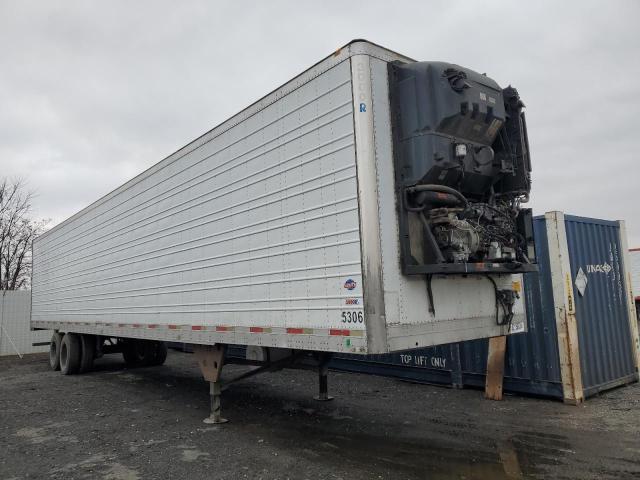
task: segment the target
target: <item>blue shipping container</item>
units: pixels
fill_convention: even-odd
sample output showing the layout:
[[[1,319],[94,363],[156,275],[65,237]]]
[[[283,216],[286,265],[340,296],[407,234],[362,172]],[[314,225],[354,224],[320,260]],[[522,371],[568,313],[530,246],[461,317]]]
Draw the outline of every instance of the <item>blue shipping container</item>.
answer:
[[[559,214],[563,219],[570,270],[567,274],[567,284],[571,278],[569,302],[574,302],[578,341],[577,350],[579,357],[582,395],[587,397],[603,390],[638,380],[635,356],[636,333],[631,329],[628,299],[627,275],[624,269],[622,236],[619,222],[600,220]],[[534,219],[534,231],[539,272],[525,275],[524,288],[526,299],[528,332],[508,337],[505,364],[504,391],[545,396],[563,399],[568,398],[563,386],[557,319],[558,311],[558,299],[554,299],[554,286],[552,282],[552,268],[558,268],[558,259],[550,257],[549,223],[554,217],[539,216]],[[364,357],[341,355],[334,358],[332,365],[335,369],[388,375],[412,381],[457,386],[484,387],[488,344],[488,339],[446,345],[408,352]]]

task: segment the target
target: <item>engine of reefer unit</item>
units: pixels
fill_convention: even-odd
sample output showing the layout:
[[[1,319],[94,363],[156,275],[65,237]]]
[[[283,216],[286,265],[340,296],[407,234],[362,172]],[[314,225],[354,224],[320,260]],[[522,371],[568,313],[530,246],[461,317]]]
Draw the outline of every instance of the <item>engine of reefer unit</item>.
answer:
[[[531,169],[523,104],[516,89],[510,86],[504,89],[487,76],[456,65],[439,62],[418,62],[409,64],[389,64],[390,93],[393,116],[394,156],[403,270],[407,274],[453,273],[523,272],[534,270],[535,255],[532,232],[531,210],[521,208],[521,204],[528,201]]]

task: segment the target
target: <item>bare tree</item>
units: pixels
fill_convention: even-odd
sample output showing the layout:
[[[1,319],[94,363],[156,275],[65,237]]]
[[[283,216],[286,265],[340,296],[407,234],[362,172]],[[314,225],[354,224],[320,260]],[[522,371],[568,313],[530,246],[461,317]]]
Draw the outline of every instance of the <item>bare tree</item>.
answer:
[[[24,182],[20,180],[10,180],[6,179],[0,179],[0,290],[14,290],[30,286],[31,271],[32,263],[31,252],[33,239],[45,230],[47,221],[36,221],[31,218],[31,202],[34,194],[26,190]]]

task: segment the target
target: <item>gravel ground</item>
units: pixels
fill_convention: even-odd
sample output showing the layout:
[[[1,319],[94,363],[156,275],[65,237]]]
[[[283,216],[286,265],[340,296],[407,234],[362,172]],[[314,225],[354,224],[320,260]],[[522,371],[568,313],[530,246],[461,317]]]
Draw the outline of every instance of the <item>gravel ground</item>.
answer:
[[[49,370],[44,355],[0,359],[0,478],[129,479],[167,478],[210,479],[496,479],[541,478],[609,479],[640,478],[640,385],[618,388],[576,407],[549,400],[509,397],[502,402],[484,401],[481,392],[412,384],[391,379],[346,373],[331,373],[329,379],[334,402],[315,403],[316,377],[312,372],[287,370],[258,376],[232,386],[223,395],[223,413],[231,422],[217,427],[201,423],[208,414],[208,390],[191,355],[171,351],[165,366],[127,370],[118,355],[99,359],[93,373],[66,377]],[[225,376],[236,374],[248,367],[227,366]]]

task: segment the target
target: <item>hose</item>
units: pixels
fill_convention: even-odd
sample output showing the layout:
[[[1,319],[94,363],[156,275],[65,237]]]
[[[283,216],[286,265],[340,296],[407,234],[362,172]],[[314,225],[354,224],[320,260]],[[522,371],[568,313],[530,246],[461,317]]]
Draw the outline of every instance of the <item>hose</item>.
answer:
[[[496,282],[491,276],[487,274],[485,278],[489,279],[493,286],[495,295],[496,318],[495,319],[497,326],[507,326],[507,335],[510,331],[513,318],[514,316],[513,305],[514,304],[504,300],[502,293],[503,291],[499,290]],[[501,306],[503,311],[503,317],[501,321],[500,319],[499,311]]]
[[[432,184],[423,184],[407,188],[406,190],[411,193],[416,192],[437,192],[449,194],[455,196],[465,207],[468,207],[468,202],[466,198],[463,194],[453,188],[442,185]]]

